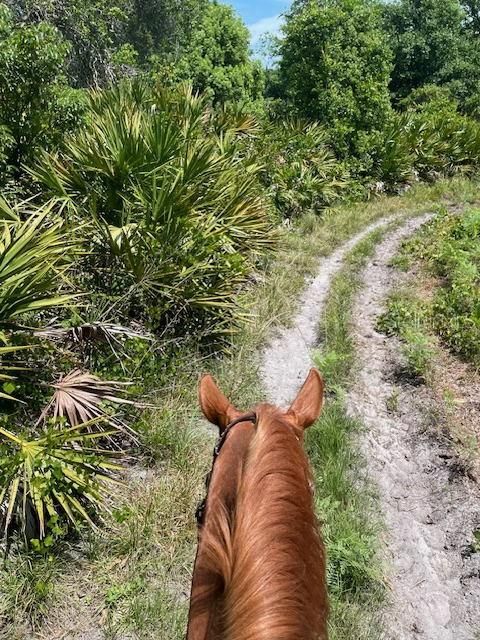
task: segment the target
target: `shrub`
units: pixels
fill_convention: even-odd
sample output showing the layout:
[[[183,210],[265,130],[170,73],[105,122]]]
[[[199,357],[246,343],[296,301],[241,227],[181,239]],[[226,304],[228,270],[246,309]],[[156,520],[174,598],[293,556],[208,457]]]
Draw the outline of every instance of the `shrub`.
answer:
[[[85,433],[85,425],[65,429],[51,424],[40,438],[32,439],[19,436],[0,426],[0,435],[3,441],[0,445],[0,506],[5,505],[2,527],[7,534],[14,518],[18,519],[22,530],[28,540],[38,539],[53,543],[53,533],[61,534],[60,525],[68,521],[76,528],[84,521],[94,526],[91,515],[103,502],[105,485],[113,482],[112,472],[121,468],[114,462],[118,457],[118,453],[108,452],[97,447],[96,442],[105,436],[105,432]]]
[[[0,525],[7,535],[14,526],[21,528],[27,540],[38,538],[48,545],[69,529],[68,522],[76,527],[83,520],[92,524],[92,511],[101,505],[105,483],[111,482],[111,473],[116,468],[108,451],[103,451],[94,443],[108,440],[120,430],[128,431],[125,425],[111,416],[108,407],[132,402],[124,398],[118,383],[101,381],[95,376],[76,370],[52,384],[52,378],[75,358],[73,346],[56,333],[50,343],[48,331],[42,334],[37,329],[51,317],[67,314],[66,307],[74,298],[75,291],[70,278],[72,265],[79,256],[79,244],[61,215],[62,209],[56,200],[36,209],[31,202],[21,203],[14,208],[0,200],[0,216],[4,224],[0,234],[0,373],[2,416],[0,423]],[[84,366],[86,360],[77,356],[77,366]],[[100,427],[107,422],[114,427],[108,431]],[[48,413],[53,413],[55,423],[47,422]],[[71,428],[64,429],[64,418],[69,420]]]
[[[289,218],[312,212],[318,214],[326,207],[338,200],[349,186],[347,173],[336,159],[328,143],[328,133],[317,123],[310,123],[299,120],[285,120],[278,123],[274,122],[265,124],[258,147],[260,153],[264,161],[263,180],[277,210],[282,217]]]
[[[399,183],[407,183],[415,179],[433,180],[439,177],[451,176],[461,172],[469,174],[475,171],[480,165],[480,124],[474,120],[461,115],[457,112],[455,103],[443,100],[435,100],[412,106],[407,112],[395,115],[380,137],[380,141],[374,155],[374,166],[373,175],[386,183],[387,187],[392,187]]]
[[[242,153],[243,147],[235,142],[249,131],[238,132],[239,118],[225,119],[217,134],[218,123],[205,100],[186,87],[169,90],[153,89],[141,82],[133,82],[103,93],[92,95],[90,113],[83,129],[68,139],[60,152],[45,155],[32,173],[52,194],[64,198],[74,219],[88,223],[86,242],[92,253],[86,275],[88,288],[108,296],[125,315],[139,319],[158,330],[174,319],[176,324],[183,323],[182,331],[224,331],[234,314],[238,289],[246,282],[253,257],[261,254],[272,244],[271,225],[257,187],[257,179],[260,167]]]
[[[199,25],[190,35],[186,52],[179,61],[175,61],[172,69],[173,75],[191,82],[195,90],[203,92],[215,103],[236,102],[258,100],[262,98],[264,86],[264,74],[262,64],[258,61],[252,60],[250,54],[250,35],[247,27],[231,6],[215,2],[208,2],[205,6]]]

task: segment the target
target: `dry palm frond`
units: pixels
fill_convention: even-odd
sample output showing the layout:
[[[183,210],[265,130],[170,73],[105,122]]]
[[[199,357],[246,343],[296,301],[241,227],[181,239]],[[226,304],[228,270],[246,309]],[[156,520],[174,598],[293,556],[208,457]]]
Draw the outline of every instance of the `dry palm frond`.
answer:
[[[142,339],[148,341],[153,341],[154,337],[136,330],[111,323],[97,322],[87,323],[74,327],[67,328],[54,326],[45,328],[34,333],[35,336],[50,339],[69,340],[75,343],[79,343],[87,341],[105,341],[110,343],[112,341],[118,342],[119,339]]]
[[[107,414],[102,406],[105,402],[117,405],[125,404],[136,405],[133,401],[127,399],[122,396],[122,389],[130,385],[132,383],[112,381],[104,381],[89,373],[78,370],[74,370],[52,385],[54,392],[52,399],[43,412],[40,420],[44,420],[50,412],[54,419],[65,418],[70,426],[77,426],[101,419],[105,420],[115,428],[135,434],[133,430],[114,417]]]

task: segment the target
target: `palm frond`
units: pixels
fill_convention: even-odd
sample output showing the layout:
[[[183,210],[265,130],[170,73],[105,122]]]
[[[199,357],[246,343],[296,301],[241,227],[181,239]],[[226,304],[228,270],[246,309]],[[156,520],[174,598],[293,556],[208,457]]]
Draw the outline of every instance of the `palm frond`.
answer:
[[[22,314],[30,312],[37,312],[51,307],[64,305],[73,298],[72,292],[61,293],[64,286],[64,275],[70,264],[75,243],[64,229],[64,221],[55,215],[55,200],[48,204],[31,213],[25,221],[17,220],[6,222],[0,228],[0,326],[8,323]]]
[[[112,475],[123,468],[118,463],[121,454],[100,449],[95,443],[106,434],[99,431],[92,433],[86,432],[89,425],[85,424],[67,429],[60,429],[50,425],[43,437],[29,441],[0,426],[0,513],[3,513],[1,525],[6,536],[14,521],[18,520],[25,536],[45,539],[52,519],[60,519],[77,528],[84,522],[95,528],[94,518],[100,508],[104,507],[108,486],[119,481]],[[34,522],[29,522],[29,516],[34,513]]]
[[[94,423],[99,420],[106,421],[118,430],[123,430],[135,436],[135,431],[114,417],[108,414],[105,409],[105,404],[120,405],[136,405],[133,401],[126,398],[122,395],[124,391],[131,383],[124,382],[104,381],[91,374],[77,369],[71,372],[58,381],[51,385],[54,391],[51,401],[42,413],[40,421],[44,420],[50,415],[56,420],[63,418],[72,426],[79,426]]]

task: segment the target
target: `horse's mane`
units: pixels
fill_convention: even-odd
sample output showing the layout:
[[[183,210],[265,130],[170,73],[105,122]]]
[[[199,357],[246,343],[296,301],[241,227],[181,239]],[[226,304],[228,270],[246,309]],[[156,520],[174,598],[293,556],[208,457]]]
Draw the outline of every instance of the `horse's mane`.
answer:
[[[211,560],[224,582],[223,612],[220,619],[218,636],[227,640],[320,640],[326,637],[325,624],[327,609],[324,580],[325,568],[324,551],[313,510],[308,462],[293,429],[277,409],[262,404],[258,411],[258,424],[245,459],[237,494],[236,506],[233,513],[225,506],[217,505],[211,515],[215,520],[215,536],[205,541]]]

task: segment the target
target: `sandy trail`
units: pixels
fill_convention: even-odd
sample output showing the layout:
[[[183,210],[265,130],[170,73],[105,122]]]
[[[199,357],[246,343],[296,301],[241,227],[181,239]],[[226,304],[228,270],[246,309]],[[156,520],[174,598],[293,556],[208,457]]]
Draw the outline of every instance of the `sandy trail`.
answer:
[[[386,537],[387,565],[391,567],[390,583],[392,604],[386,615],[386,640],[475,640],[480,629],[480,554],[470,553],[474,530],[480,526],[480,488],[467,478],[434,418],[434,402],[426,388],[403,385],[395,381],[395,373],[401,365],[399,342],[378,333],[375,329],[377,318],[382,313],[385,299],[389,292],[398,285],[402,276],[388,265],[404,238],[414,232],[426,218],[412,220],[389,236],[377,247],[376,254],[364,271],[362,288],[354,310],[357,374],[348,402],[350,411],[361,419],[366,428],[362,446],[369,472],[377,487],[388,533]],[[398,411],[393,415],[388,410],[388,399],[397,398]]]
[[[290,327],[281,327],[270,340],[261,357],[260,374],[269,401],[280,406],[290,403],[307,375],[310,368],[313,364],[311,358],[311,349],[316,346],[318,327],[332,279],[342,267],[345,256],[362,240],[378,228],[386,226],[393,219],[389,217],[380,219],[367,227],[338,248],[330,255],[320,261],[318,275],[308,284],[300,300],[298,312]]]

